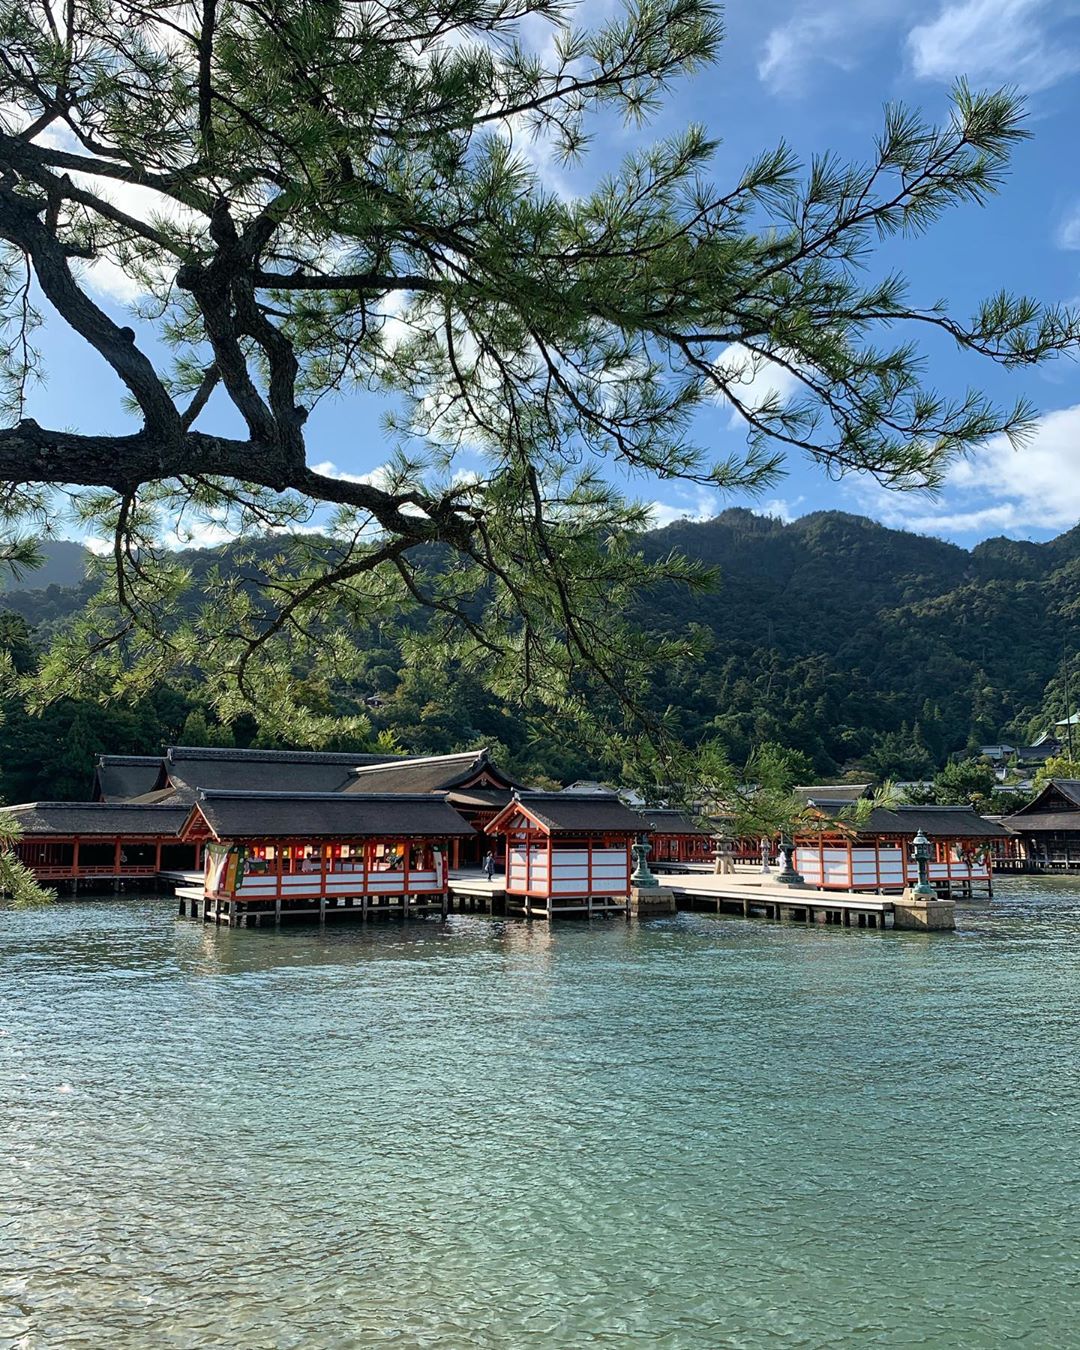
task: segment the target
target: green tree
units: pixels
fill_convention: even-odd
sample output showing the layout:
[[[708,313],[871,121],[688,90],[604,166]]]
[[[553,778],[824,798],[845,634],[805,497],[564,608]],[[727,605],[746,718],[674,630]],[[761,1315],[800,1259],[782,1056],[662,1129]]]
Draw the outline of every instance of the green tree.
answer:
[[[0,652],[5,653],[10,662],[12,670],[18,675],[25,675],[34,669],[36,658],[30,628],[23,616],[8,612],[0,612]]]
[[[29,908],[52,902],[56,897],[55,890],[40,885],[32,872],[20,860],[14,850],[22,834],[21,828],[16,819],[0,810],[0,907]]]
[[[732,185],[711,183],[714,140],[697,125],[631,153],[593,191],[562,199],[541,184],[515,138],[535,133],[569,160],[586,153],[591,118],[611,112],[641,123],[661,108],[668,87],[716,58],[722,26],[714,0],[635,0],[593,29],[560,0],[425,0],[393,8],[343,0],[209,0],[185,9],[168,0],[9,0],[0,6],[0,298],[3,308],[0,471],[12,558],[57,508],[56,484],[71,490],[78,520],[112,541],[99,593],[54,644],[35,682],[39,702],[73,691],[142,697],[170,670],[199,670],[214,711],[225,723],[254,706],[264,724],[308,740],[336,723],[335,684],[356,671],[363,635],[408,605],[431,610],[422,659],[449,661],[493,690],[578,719],[619,716],[639,727],[650,673],[693,648],[675,634],[644,648],[621,617],[641,588],[663,578],[701,586],[703,573],[674,556],[646,559],[635,539],[648,513],[612,488],[608,469],[728,488],[760,489],[776,479],[787,453],[803,452],[833,473],[864,472],[893,487],[936,486],[957,455],[997,431],[1020,442],[1033,423],[1031,407],[997,408],[979,392],[941,393],[927,385],[919,333],[943,334],[992,363],[1025,366],[1078,345],[1078,316],[1002,292],[966,318],[913,297],[901,276],[865,270],[882,236],[922,232],[953,206],[988,200],[1025,128],[1016,96],[958,86],[943,126],[893,105],[866,163],[822,155],[804,169],[785,145],[763,152]],[[125,388],[133,420],[122,435],[43,427],[24,416],[37,297],[100,356]],[[291,529],[326,507],[332,537],[266,558],[242,575],[206,577],[206,601],[192,617],[181,603],[191,575],[156,552],[163,529],[207,520],[246,536]],[[388,396],[386,467],[363,482],[310,467],[335,455],[306,428],[312,407],[360,387]],[[109,261],[139,281],[145,297],[129,327],[98,306],[73,260]],[[746,447],[721,461],[694,439],[693,414],[721,396],[744,422]],[[768,368],[789,374],[798,392],[754,403],[747,383]],[[549,54],[538,57],[519,40],[524,16],[551,21]],[[204,414],[212,397],[229,406],[238,431],[210,430]],[[462,449],[480,452],[480,473],[460,472]]]
[[[973,805],[977,810],[984,811],[990,807],[997,778],[991,765],[985,759],[971,758],[965,760],[949,763],[933,777],[933,801],[939,805]]]
[[[229,728],[208,720],[205,712],[200,709],[193,709],[186,718],[181,731],[180,740],[182,744],[194,746],[220,746],[227,747],[235,745],[235,740]]]
[[[1058,756],[1051,757],[1044,761],[1035,774],[1033,785],[1037,793],[1050,779],[1080,780],[1080,759],[1069,757],[1066,752]]]

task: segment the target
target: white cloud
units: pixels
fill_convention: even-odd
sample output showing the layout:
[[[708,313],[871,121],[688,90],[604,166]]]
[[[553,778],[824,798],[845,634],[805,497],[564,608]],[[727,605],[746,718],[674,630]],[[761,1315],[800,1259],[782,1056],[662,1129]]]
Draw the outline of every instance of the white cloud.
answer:
[[[758,67],[759,79],[774,92],[792,94],[801,92],[808,85],[811,72],[823,66],[848,72],[856,68],[861,62],[865,49],[882,28],[896,25],[904,16],[894,0],[848,0],[831,4],[804,0],[787,21],[776,26],[768,33]]]
[[[195,520],[190,523],[178,523],[162,537],[165,546],[170,549],[205,549],[214,548],[237,539],[239,535],[239,530],[222,522],[213,520]]]
[[[753,514],[781,520],[784,524],[790,524],[803,512],[797,509],[806,499],[801,495],[792,501],[784,498],[773,498],[752,508]]]
[[[753,353],[740,344],[730,344],[721,351],[714,364],[717,371],[732,387],[732,394],[744,408],[753,413],[774,400],[783,405],[801,386],[801,382],[790,369],[767,356]],[[732,414],[731,425],[742,425],[742,418],[737,410]],[[779,351],[778,356],[785,358],[786,354]]]
[[[687,489],[678,490],[684,500],[683,505],[656,500],[649,503],[650,521],[650,528],[662,529],[678,520],[704,521],[713,518],[721,508],[719,494],[706,488],[701,488],[694,491]]]
[[[363,474],[354,474],[341,470],[331,461],[324,461],[311,466],[312,472],[328,478],[358,484],[370,485],[383,490],[387,488],[389,481],[389,466],[385,464],[377,466],[374,470]]]
[[[960,0],[944,4],[935,18],[912,28],[908,36],[908,49],[916,76],[950,82],[962,74],[976,81],[1001,79],[1030,91],[1044,89],[1080,69],[1080,42],[1074,28],[1071,39],[1065,25],[1077,15],[1077,6],[1070,0]]]
[[[1015,451],[1003,435],[992,439],[950,470],[941,506],[919,511],[916,502],[925,507],[925,499],[880,491],[869,508],[887,524],[935,534],[1019,534],[1071,528],[1080,521],[1080,404],[1047,413],[1040,419],[1032,442]]]
[[[1056,242],[1060,248],[1068,250],[1080,250],[1080,203],[1076,203],[1071,212],[1060,224],[1056,233]]]
[[[140,186],[73,171],[70,176],[76,185],[106,201],[129,216],[145,222],[164,221],[174,226],[191,230],[201,226],[195,213],[168,196]],[[131,305],[147,294],[147,285],[113,258],[103,255],[91,262],[79,264],[77,269],[84,277],[89,286],[100,295],[126,305]],[[36,140],[39,145],[72,153],[79,153],[83,148],[68,129],[52,124]],[[166,263],[161,270],[163,274],[172,269]]]

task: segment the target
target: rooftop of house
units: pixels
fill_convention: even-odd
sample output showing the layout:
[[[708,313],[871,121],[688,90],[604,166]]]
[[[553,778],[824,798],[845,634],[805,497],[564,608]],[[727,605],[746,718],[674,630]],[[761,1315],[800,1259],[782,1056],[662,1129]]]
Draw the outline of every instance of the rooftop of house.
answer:
[[[471,785],[474,779],[483,777],[492,781],[475,785],[511,789],[519,785],[493,763],[486,747],[445,755],[408,757],[385,763],[360,767],[355,770],[343,790],[347,793],[410,793],[439,792]]]
[[[86,836],[135,838],[177,835],[188,814],[183,806],[148,805],[108,802],[30,802],[4,808],[22,827],[24,837],[55,835],[67,837],[82,837]]]
[[[245,791],[201,790],[187,815],[188,829],[200,815],[217,839],[244,839],[379,838],[389,840],[416,838],[446,838],[475,834],[474,830],[444,798],[432,794]]]
[[[486,827],[490,833],[499,833],[498,827],[510,819],[517,807],[531,815],[549,834],[573,834],[606,833],[630,836],[644,832],[645,826],[642,816],[609,793],[579,793],[518,791],[504,810]]]
[[[1080,830],[1080,780],[1054,778],[1045,783],[1033,800],[1016,812],[1004,819],[1014,831],[1058,832]]]
[[[657,808],[641,807],[639,812],[649,833],[661,835],[694,835],[711,837],[713,831],[682,811],[672,808]]]
[[[794,795],[805,803],[840,802],[853,802],[868,796],[871,791],[872,784],[848,784],[798,786],[792,789]]]
[[[110,755],[102,754],[97,757],[94,779],[93,795],[96,799],[107,802],[120,802],[133,799],[153,790],[163,772],[162,756]]]

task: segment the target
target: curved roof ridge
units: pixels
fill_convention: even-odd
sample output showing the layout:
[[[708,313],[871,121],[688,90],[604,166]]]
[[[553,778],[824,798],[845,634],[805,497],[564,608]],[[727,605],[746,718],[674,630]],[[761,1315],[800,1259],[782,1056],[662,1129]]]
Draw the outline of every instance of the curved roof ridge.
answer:
[[[362,764],[353,772],[357,774],[375,774],[379,771],[457,761],[475,762],[489,754],[487,746],[476,749],[437,755],[417,756],[402,756],[382,763]]]
[[[96,762],[100,764],[160,764],[163,758],[162,754],[120,754],[101,752],[96,755]]]
[[[301,799],[305,801],[341,801],[362,803],[370,801],[401,802],[443,800],[444,794],[436,792],[406,793],[345,793],[333,791],[321,791],[254,789],[198,789],[197,800],[223,800],[228,799],[251,800],[264,800]]]
[[[176,760],[205,759],[240,761],[244,760],[253,761],[263,760],[280,763],[317,761],[348,766],[370,762],[374,764],[401,762],[410,757],[396,754],[362,751],[276,750],[257,747],[185,746],[166,746],[165,758],[172,762]]]
[[[88,809],[96,811],[144,811],[154,809],[174,809],[175,803],[125,801],[121,802],[44,800],[16,803],[0,807],[0,812],[47,807],[63,807],[67,809]]]

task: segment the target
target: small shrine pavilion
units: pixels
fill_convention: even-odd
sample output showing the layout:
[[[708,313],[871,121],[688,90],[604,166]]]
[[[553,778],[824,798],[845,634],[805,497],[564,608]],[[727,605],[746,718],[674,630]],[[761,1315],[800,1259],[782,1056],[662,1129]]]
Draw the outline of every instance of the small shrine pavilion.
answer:
[[[471,835],[472,827],[443,799],[432,794],[385,794],[307,793],[203,790],[192,803],[181,831],[184,840],[205,844],[204,886],[178,890],[183,910],[217,922],[243,926],[290,917],[353,913],[365,916],[372,911],[407,913],[446,909],[450,842]]]
[[[642,817],[610,793],[520,792],[486,825],[486,834],[505,839],[507,905],[519,907],[527,916],[628,912],[631,884],[631,843],[647,828]]]
[[[1051,779],[1030,803],[1006,818],[1004,824],[1020,838],[1028,866],[1036,870],[1080,871],[1080,780]]]
[[[964,806],[912,806],[878,807],[857,818],[848,814],[852,803],[812,799],[807,801],[808,827],[796,833],[796,868],[808,885],[823,889],[885,893],[899,892],[918,878],[910,847],[921,829],[934,847],[929,867],[929,881],[942,897],[974,894],[978,889],[992,895],[993,854],[996,843],[1009,837],[1009,830]]]

